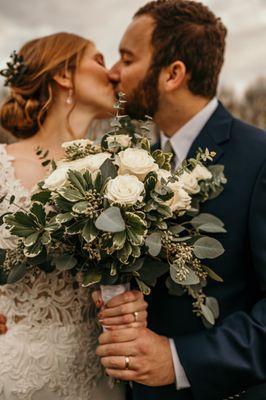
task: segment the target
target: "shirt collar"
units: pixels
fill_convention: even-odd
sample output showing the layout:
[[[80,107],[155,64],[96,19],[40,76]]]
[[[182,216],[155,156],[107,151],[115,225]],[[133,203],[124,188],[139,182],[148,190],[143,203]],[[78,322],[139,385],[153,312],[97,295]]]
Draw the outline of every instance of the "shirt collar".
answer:
[[[176,156],[177,160],[177,165],[181,164],[186,157],[192,144],[214,112],[218,106],[218,101],[216,97],[215,97],[198,113],[192,118],[173,135],[170,139],[162,132],[160,132],[161,148],[163,148],[167,140],[170,140],[172,148]]]

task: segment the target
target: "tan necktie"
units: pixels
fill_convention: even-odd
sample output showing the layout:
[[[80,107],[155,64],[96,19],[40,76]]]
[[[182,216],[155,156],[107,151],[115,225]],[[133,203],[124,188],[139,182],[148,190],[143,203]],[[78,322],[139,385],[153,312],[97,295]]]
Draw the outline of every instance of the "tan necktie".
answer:
[[[165,143],[163,150],[165,152],[173,154],[170,162],[171,166],[171,171],[174,172],[175,170],[176,163],[177,159],[177,157],[174,151],[170,140],[167,140]]]

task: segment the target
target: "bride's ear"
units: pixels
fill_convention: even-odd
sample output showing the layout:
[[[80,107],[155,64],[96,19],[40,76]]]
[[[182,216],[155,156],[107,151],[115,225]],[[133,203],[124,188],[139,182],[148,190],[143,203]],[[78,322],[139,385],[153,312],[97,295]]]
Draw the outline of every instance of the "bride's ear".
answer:
[[[73,81],[72,72],[64,69],[65,70],[61,70],[58,72],[53,76],[53,80],[60,86],[63,88],[68,89],[72,89],[73,87]]]
[[[162,76],[162,80],[164,87],[165,92],[170,92],[177,89],[184,84],[187,80],[188,76],[185,64],[181,61],[175,61],[166,68],[163,71]]]

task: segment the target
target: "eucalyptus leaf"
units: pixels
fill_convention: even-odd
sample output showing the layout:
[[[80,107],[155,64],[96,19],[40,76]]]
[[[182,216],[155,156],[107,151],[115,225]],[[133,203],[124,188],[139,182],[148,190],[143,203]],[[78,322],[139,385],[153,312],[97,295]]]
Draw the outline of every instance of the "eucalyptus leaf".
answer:
[[[71,269],[75,267],[77,263],[77,262],[76,258],[72,255],[68,254],[65,254],[54,258],[53,262],[57,269],[61,271],[66,271]]]
[[[212,297],[206,297],[206,299],[205,303],[207,307],[211,310],[213,314],[215,319],[217,319],[219,316],[219,304],[216,298]]]
[[[203,269],[205,269],[205,270],[212,279],[217,281],[220,282],[224,282],[222,278],[218,275],[210,268],[204,265],[202,265]]]
[[[209,233],[226,233],[226,229],[221,226],[216,225],[211,223],[207,223],[202,225],[197,228],[201,231]]]
[[[189,271],[185,279],[181,280],[178,275],[177,273],[179,269],[179,267],[174,265],[171,265],[170,268],[170,275],[173,281],[178,284],[181,285],[185,286],[188,285],[196,285],[200,283],[200,279],[199,278],[194,271],[188,268],[187,268]]]
[[[211,324],[212,325],[216,324],[215,323],[215,319],[214,316],[212,312],[206,305],[202,304],[201,305],[201,309],[203,317],[207,320],[207,322]]]
[[[15,264],[11,270],[7,278],[7,282],[8,284],[12,284],[22,279],[25,275],[27,271],[27,267],[25,263],[20,263],[22,264]]]
[[[183,286],[176,283],[170,278],[172,277],[168,277],[166,281],[166,286],[170,295],[179,296],[177,297],[183,296],[186,292],[184,287]]]
[[[201,226],[206,224],[210,224],[222,227],[224,226],[224,224],[220,219],[213,215],[208,213],[202,213],[197,216],[193,218],[190,222],[195,228],[197,228]]]
[[[224,249],[220,242],[213,238],[205,236],[199,239],[195,242],[193,247],[193,251],[196,257],[200,259],[205,259],[205,258],[209,259],[213,259],[217,257],[218,257],[224,253]]]
[[[120,232],[125,230],[125,223],[121,214],[120,208],[116,207],[110,207],[102,212],[95,222],[95,225],[97,229],[107,232]]]
[[[154,232],[148,236],[145,241],[145,243],[148,248],[149,254],[153,256],[154,257],[158,256],[160,253],[162,248],[162,244],[161,240],[162,236],[161,232]]]

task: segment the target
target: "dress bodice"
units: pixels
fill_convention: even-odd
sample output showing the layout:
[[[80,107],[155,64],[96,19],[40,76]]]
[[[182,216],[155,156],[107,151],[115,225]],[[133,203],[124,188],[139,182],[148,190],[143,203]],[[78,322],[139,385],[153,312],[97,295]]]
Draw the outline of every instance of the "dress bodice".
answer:
[[[7,317],[8,333],[0,336],[1,371],[0,378],[0,395],[4,393],[8,399],[8,390],[22,400],[29,400],[35,392],[48,385],[51,390],[66,400],[89,400],[92,390],[101,374],[101,368],[98,358],[95,354],[95,349],[99,332],[99,327],[96,321],[94,307],[86,289],[79,286],[69,272],[54,272],[47,274],[37,268],[35,273],[30,272],[20,281],[12,285],[5,285],[0,287],[0,312]],[[30,192],[22,186],[21,182],[16,179],[11,156],[7,153],[5,145],[0,145],[0,198],[6,195],[5,200],[0,203],[0,214],[17,211],[19,207],[27,208],[29,204]],[[0,248],[14,249],[16,243],[5,226],[0,226]],[[10,206],[9,199],[13,194],[15,201]]]

